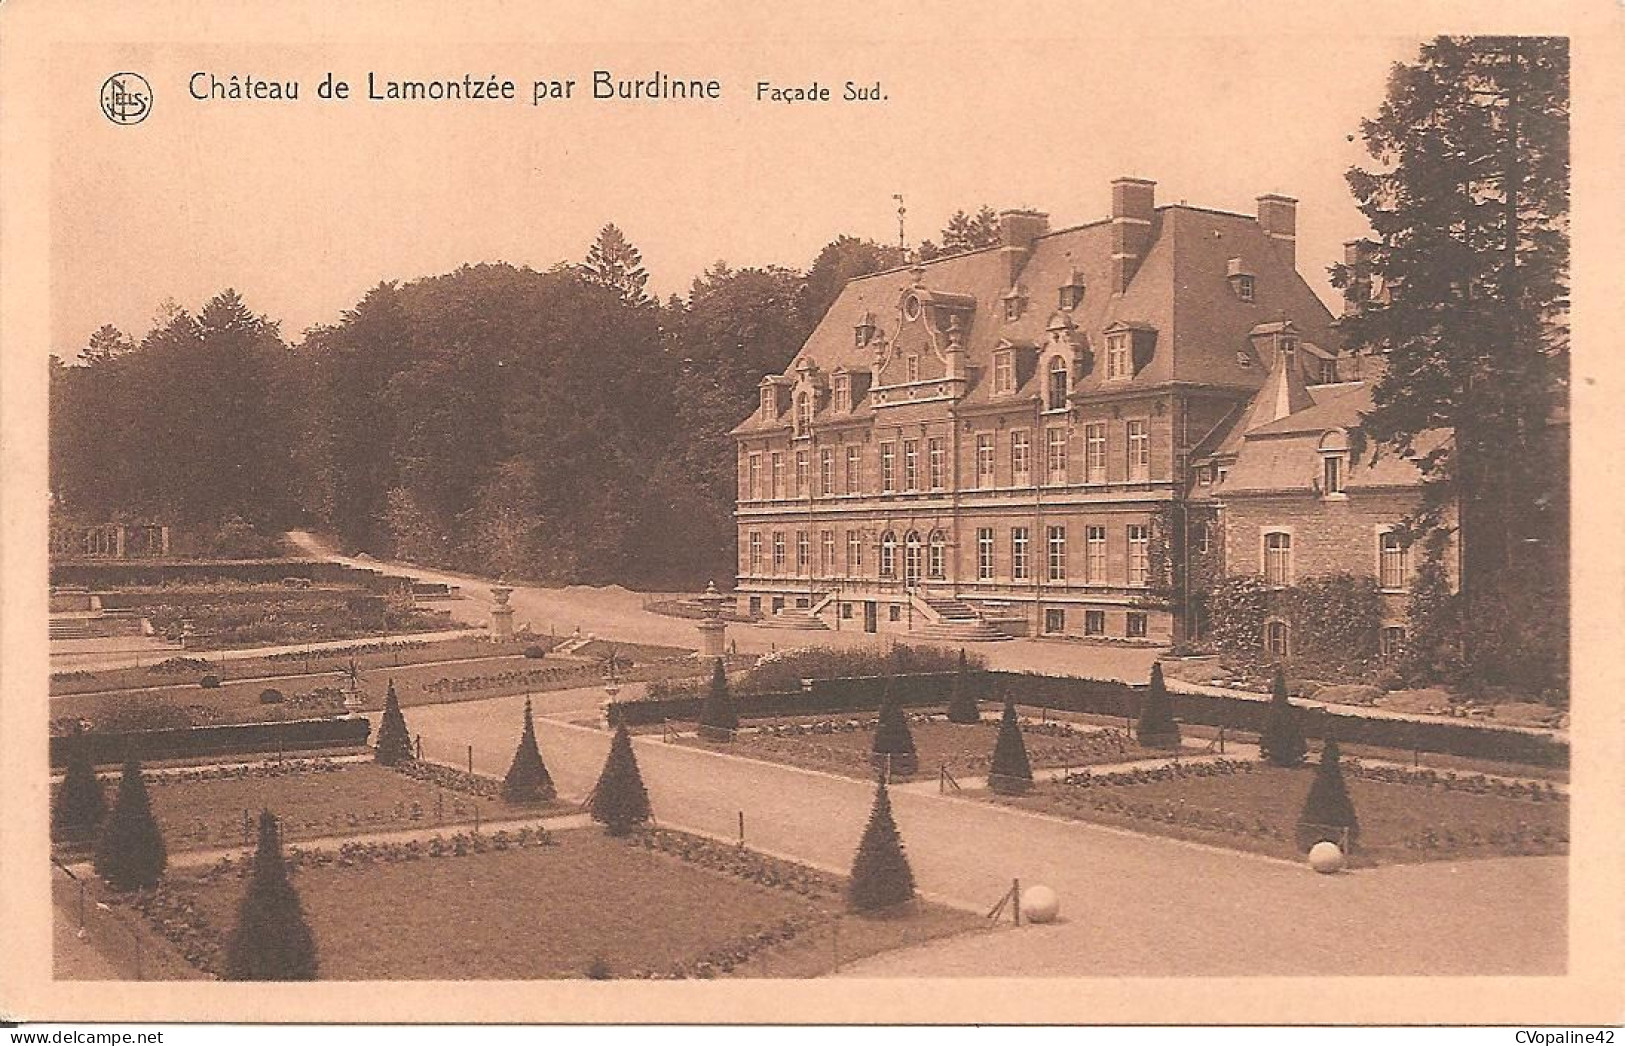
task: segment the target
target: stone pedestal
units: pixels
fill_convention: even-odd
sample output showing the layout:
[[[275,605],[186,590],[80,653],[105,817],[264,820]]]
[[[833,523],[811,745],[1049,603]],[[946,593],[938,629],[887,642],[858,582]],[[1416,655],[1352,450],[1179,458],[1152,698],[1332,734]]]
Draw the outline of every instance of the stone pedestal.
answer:
[[[727,599],[717,591],[714,582],[708,582],[706,591],[696,600],[701,606],[704,617],[697,627],[700,633],[700,656],[709,658],[724,657],[726,652],[726,622],[721,619],[721,606]]]
[[[513,622],[515,611],[508,604],[513,588],[499,586],[490,589],[496,605],[492,608],[490,636],[495,641],[505,641],[511,639],[514,634]]]

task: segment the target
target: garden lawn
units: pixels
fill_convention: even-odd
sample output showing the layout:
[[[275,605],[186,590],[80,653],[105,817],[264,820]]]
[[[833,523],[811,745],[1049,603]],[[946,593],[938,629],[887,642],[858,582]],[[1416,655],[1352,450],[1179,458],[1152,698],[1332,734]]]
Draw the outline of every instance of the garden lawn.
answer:
[[[771,725],[801,724],[805,730],[820,722],[837,724],[828,732],[810,732],[794,736],[774,735],[766,731],[744,732],[734,742],[718,744],[685,737],[682,742],[745,756],[869,780],[875,775],[869,760],[874,734],[873,718],[866,713],[860,720],[842,716],[818,719],[772,720]],[[1171,752],[1141,748],[1117,731],[1103,728],[1074,728],[1061,723],[1039,724],[1023,724],[1023,736],[1031,765],[1036,769],[1074,767],[1172,756]],[[935,776],[944,764],[955,777],[981,777],[989,771],[999,723],[986,718],[979,724],[954,724],[941,719],[920,720],[911,717],[910,728],[919,757],[919,777]],[[767,725],[751,720],[746,728]],[[856,721],[857,728],[843,728]]]
[[[1311,764],[1294,770],[1252,763],[1249,771],[1210,776],[1189,776],[1130,784],[1040,784],[1027,796],[1007,797],[978,792],[979,797],[1035,811],[1298,860],[1294,831],[1316,770]],[[1367,780],[1346,772],[1345,779],[1360,827],[1353,863],[1375,864],[1527,853],[1566,852],[1569,806],[1567,799],[1527,800],[1417,784]],[[1491,838],[1514,834],[1523,825],[1524,842]]]
[[[285,838],[292,840],[411,828],[431,828],[440,824],[473,822],[477,811],[482,821],[520,817],[547,810],[543,807],[511,806],[499,800],[446,789],[371,762],[298,761],[283,765],[304,769],[275,776],[251,775],[251,769],[275,764],[244,766],[244,776],[196,779],[197,774],[147,774],[152,807],[171,851],[253,844],[253,820],[263,808],[271,810],[282,823]],[[110,799],[116,788],[116,775],[103,782]],[[244,811],[250,816],[250,832],[244,832]]]
[[[765,961],[771,976],[807,976],[829,970],[836,900],[758,884],[588,829],[552,833],[553,844],[400,861],[300,867],[292,876],[318,947],[322,979],[540,979],[581,977],[599,959],[613,976],[668,975],[681,965],[692,975],[728,972],[714,958],[734,952],[760,932],[783,937],[787,924],[797,927],[792,937],[768,951]],[[985,921],[969,914],[924,905],[913,918],[840,920],[843,961],[975,927]],[[172,877],[172,886],[196,901],[195,914],[222,937],[232,924],[245,881],[233,876],[209,881]]]

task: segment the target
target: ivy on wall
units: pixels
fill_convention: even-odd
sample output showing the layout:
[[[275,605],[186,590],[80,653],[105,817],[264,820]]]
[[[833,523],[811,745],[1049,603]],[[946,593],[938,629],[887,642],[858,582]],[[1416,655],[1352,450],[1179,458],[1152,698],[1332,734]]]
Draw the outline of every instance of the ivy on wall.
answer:
[[[1265,621],[1274,616],[1289,623],[1292,656],[1328,664],[1362,661],[1377,653],[1381,608],[1376,579],[1368,576],[1343,574],[1309,576],[1293,586],[1282,588],[1267,586],[1260,575],[1235,575],[1205,587],[1204,607],[1212,643],[1223,653],[1255,657],[1261,650]]]

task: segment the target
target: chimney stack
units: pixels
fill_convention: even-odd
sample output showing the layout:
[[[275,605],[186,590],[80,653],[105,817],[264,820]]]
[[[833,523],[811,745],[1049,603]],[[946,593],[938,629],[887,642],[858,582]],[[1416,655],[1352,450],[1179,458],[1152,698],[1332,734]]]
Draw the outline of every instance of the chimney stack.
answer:
[[[1123,177],[1112,181],[1112,293],[1124,294],[1150,247],[1155,204],[1155,181]]]
[[[1343,315],[1348,316],[1357,314],[1370,299],[1371,289],[1371,273],[1367,270],[1370,260],[1370,254],[1362,240],[1352,240],[1344,243],[1344,265],[1349,273],[1347,285],[1343,289]]]
[[[1049,231],[1049,215],[1036,210],[1012,209],[999,212],[998,223],[1002,257],[1006,260],[1007,285],[1014,285],[1035,240]]]
[[[1257,220],[1265,235],[1289,266],[1295,269],[1296,206],[1298,201],[1293,198],[1276,194],[1267,194],[1257,198]]]

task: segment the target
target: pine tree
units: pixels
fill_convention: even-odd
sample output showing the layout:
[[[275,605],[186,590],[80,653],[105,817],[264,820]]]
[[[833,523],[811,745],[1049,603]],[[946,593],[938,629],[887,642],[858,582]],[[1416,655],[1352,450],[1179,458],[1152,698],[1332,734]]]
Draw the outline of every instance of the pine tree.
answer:
[[[973,688],[966,651],[961,647],[958,663],[952,685],[952,694],[947,709],[947,717],[949,721],[958,724],[974,724],[980,721],[980,711]]]
[[[605,825],[611,836],[627,835],[634,826],[647,822],[652,815],[649,799],[638,766],[626,725],[618,725],[599,779],[591,795],[590,812],[593,820]]]
[[[702,738],[712,741],[732,741],[738,728],[739,720],[737,705],[729,690],[723,659],[716,658],[709,690],[703,705],[699,721],[699,733]]]
[[[1328,840],[1341,843],[1339,829],[1347,829],[1348,849],[1354,848],[1359,831],[1358,822],[1340,765],[1340,750],[1336,738],[1327,738],[1318,768],[1297,827],[1299,848],[1306,851],[1318,841]]]
[[[152,813],[149,799],[138,760],[133,754],[126,758],[114,807],[103,823],[98,837],[94,859],[94,869],[114,890],[127,890],[152,887],[160,880],[167,863],[167,852],[160,828]]]
[[[1005,703],[993,755],[988,781],[990,789],[997,794],[1020,794],[1030,790],[1033,782],[1033,774],[1020,727],[1013,699],[1007,697]]]
[[[535,730],[531,699],[527,697],[525,702],[522,735],[502,787],[503,799],[510,803],[552,802],[556,797],[555,786],[541,756]]]
[[[854,859],[848,885],[848,902],[853,911],[871,913],[888,910],[913,898],[915,885],[893,815],[885,781],[880,779],[871,813]]]
[[[80,729],[76,728],[68,749],[68,763],[52,809],[51,834],[54,842],[81,842],[94,839],[97,829],[106,813],[106,802],[90,756],[89,747]]]
[[[253,874],[239,905],[237,922],[226,943],[224,979],[236,981],[305,981],[317,979],[316,947],[296,891],[289,878],[283,855],[277,820],[267,809],[260,814],[258,846],[254,859]]]
[[[1141,746],[1160,748],[1178,748],[1181,741],[1181,732],[1173,714],[1172,702],[1166,686],[1160,662],[1153,662],[1150,681],[1136,726],[1136,738]]]
[[[378,763],[389,767],[414,758],[411,740],[392,679],[387,688],[385,704],[375,743],[375,758]]]
[[[878,722],[871,749],[871,763],[879,772],[888,770],[892,775],[905,776],[915,773],[918,768],[917,752],[902,704],[896,697],[894,677],[887,675],[878,716]]]
[[[642,266],[641,252],[626,239],[623,232],[611,222],[601,229],[581,269],[583,275],[588,281],[614,290],[628,304],[639,305],[650,301],[645,291],[648,275]]]
[[[1259,743],[1261,757],[1274,766],[1295,768],[1304,762],[1307,752],[1307,744],[1301,727],[1299,710],[1289,702],[1283,669],[1277,667],[1274,679],[1272,697]]]

